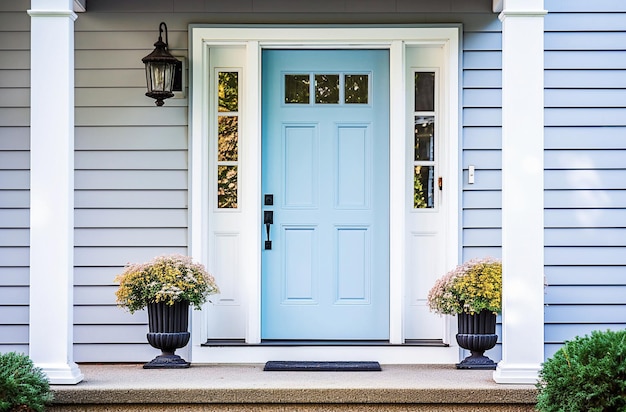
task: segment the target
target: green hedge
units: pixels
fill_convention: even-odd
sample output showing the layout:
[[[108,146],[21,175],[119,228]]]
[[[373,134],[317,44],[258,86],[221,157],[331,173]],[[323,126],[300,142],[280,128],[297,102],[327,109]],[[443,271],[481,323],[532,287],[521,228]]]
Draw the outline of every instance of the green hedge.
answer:
[[[31,359],[26,355],[13,352],[0,354],[0,412],[16,411],[30,412],[34,411],[41,412],[45,410],[45,405],[52,400],[52,395],[46,375],[39,368],[35,367]]]
[[[537,409],[542,412],[571,411],[610,412],[614,411],[621,412],[626,412],[626,330],[618,331],[592,332],[590,336],[578,337],[568,342],[543,364],[540,373],[540,379],[537,385],[539,391]]]

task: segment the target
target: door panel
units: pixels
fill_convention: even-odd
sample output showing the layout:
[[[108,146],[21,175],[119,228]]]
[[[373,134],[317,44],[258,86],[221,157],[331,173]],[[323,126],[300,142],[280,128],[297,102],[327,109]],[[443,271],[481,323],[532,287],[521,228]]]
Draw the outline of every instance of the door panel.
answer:
[[[271,249],[262,251],[262,339],[352,340],[369,339],[389,339],[389,95],[389,73],[388,50],[264,50],[263,55],[263,173],[262,178],[263,194],[273,194],[273,205],[264,205],[264,210],[273,212],[273,223],[270,227]]]

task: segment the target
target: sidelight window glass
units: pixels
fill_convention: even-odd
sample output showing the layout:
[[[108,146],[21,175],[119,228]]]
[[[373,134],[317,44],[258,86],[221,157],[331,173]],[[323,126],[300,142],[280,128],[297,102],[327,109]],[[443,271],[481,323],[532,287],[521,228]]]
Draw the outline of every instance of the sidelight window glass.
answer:
[[[413,164],[414,168],[413,191],[413,209],[431,209],[435,207],[435,178],[437,167],[436,161],[437,157],[436,121],[437,117],[435,101],[435,72],[415,71],[414,76],[414,145]]]
[[[217,168],[217,207],[221,209],[236,209],[238,205],[238,161],[240,116],[239,107],[240,103],[239,77],[239,71],[219,71],[217,75],[218,82],[217,87],[217,158],[215,163]]]

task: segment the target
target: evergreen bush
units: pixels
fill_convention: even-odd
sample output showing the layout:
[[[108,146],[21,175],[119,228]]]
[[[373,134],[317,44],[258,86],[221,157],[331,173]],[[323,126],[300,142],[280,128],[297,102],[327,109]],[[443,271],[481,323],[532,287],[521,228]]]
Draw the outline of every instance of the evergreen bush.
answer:
[[[26,355],[13,352],[0,354],[0,412],[41,412],[45,410],[45,405],[52,400],[52,394],[49,387],[49,383],[46,376],[40,368],[35,367],[31,359]]]
[[[543,412],[569,411],[610,412],[626,412],[626,330],[620,331],[593,331],[590,336],[578,337],[568,342],[543,364],[539,375],[540,379],[537,385],[539,391],[537,409]]]

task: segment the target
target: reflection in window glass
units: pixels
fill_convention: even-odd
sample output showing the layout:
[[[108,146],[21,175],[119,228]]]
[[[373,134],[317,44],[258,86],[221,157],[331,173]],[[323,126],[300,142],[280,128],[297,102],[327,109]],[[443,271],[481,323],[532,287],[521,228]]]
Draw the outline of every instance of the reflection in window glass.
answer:
[[[285,75],[285,103],[292,104],[308,104],[310,100],[310,78],[308,74],[296,74],[292,75]]]
[[[435,77],[434,72],[415,72],[415,111],[434,111],[434,99]]]
[[[415,136],[414,161],[434,161],[434,116],[415,116],[415,121],[414,134]]]
[[[350,74],[352,75],[345,75],[345,103],[350,104],[368,104],[369,75]]]
[[[227,166],[218,166],[218,208],[237,208],[237,188],[238,184],[237,179],[237,166]]]
[[[238,72],[218,72],[218,112],[233,112],[238,110]]]
[[[216,94],[218,106],[216,115],[217,119],[217,132],[216,136],[217,144],[216,162],[217,170],[217,208],[236,209],[238,204],[238,198],[237,185],[239,124],[239,71],[218,71],[217,76],[218,81]]]
[[[414,208],[434,208],[434,166],[414,166]]]
[[[339,104],[339,75],[319,74],[315,74],[315,103],[326,104]]]
[[[218,119],[218,161],[238,161],[238,116],[220,116]]]

